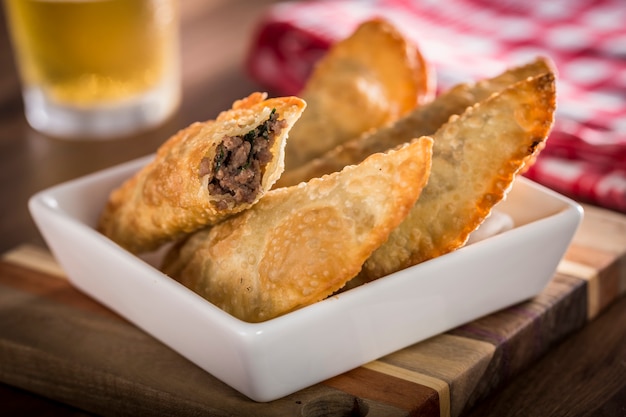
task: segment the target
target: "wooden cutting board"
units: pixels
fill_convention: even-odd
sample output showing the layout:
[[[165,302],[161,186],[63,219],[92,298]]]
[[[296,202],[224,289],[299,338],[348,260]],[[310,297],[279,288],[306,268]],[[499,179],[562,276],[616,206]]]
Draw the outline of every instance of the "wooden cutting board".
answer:
[[[221,382],[119,316],[74,289],[46,250],[30,246],[22,246],[4,255],[0,264],[0,381],[102,415],[209,415],[258,416],[301,415],[306,417],[332,415],[403,416],[457,416],[518,374],[570,333],[584,326],[626,291],[626,216],[587,205],[583,223],[549,285],[535,298],[482,318],[270,403],[255,403]]]

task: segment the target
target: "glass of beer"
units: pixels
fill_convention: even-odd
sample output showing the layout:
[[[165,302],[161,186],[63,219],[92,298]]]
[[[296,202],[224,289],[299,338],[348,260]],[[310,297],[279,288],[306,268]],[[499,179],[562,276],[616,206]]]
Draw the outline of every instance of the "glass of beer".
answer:
[[[64,138],[108,138],[131,134],[160,124],[177,109],[180,99],[179,14],[177,0],[5,0],[7,19],[22,85],[26,118],[33,128],[48,135]]]

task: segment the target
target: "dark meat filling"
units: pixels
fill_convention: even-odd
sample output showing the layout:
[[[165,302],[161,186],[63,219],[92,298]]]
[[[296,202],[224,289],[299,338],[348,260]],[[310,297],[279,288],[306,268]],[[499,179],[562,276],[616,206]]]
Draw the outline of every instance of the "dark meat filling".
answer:
[[[200,178],[210,173],[208,187],[210,194],[222,197],[215,202],[217,209],[224,209],[232,204],[253,202],[258,195],[266,165],[273,158],[270,150],[275,141],[275,139],[286,125],[285,120],[278,120],[278,113],[273,109],[268,120],[242,136],[226,136],[218,147],[212,167],[207,158],[202,159],[199,171]]]

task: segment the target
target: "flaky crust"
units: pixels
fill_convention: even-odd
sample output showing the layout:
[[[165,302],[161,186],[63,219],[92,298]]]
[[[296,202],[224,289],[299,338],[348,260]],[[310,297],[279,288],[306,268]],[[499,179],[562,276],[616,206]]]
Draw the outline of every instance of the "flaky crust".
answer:
[[[299,117],[305,106],[304,100],[294,97],[267,99],[264,93],[255,93],[234,103],[231,109],[220,113],[215,120],[195,123],[175,134],[159,148],[153,161],[146,166],[112,193],[99,221],[99,230],[104,234],[131,252],[138,253],[156,249],[165,242],[173,240],[204,226],[213,224],[252,205],[273,185],[284,169],[284,149],[289,129]],[[201,162],[204,158],[214,159],[217,147],[225,136],[243,135],[267,119],[272,109],[276,109],[280,119],[287,121],[287,126],[276,139],[271,149],[272,158],[265,168],[262,178],[260,192],[252,203],[229,204],[224,208],[218,208],[215,203],[215,196],[211,195],[199,174]]]
[[[386,240],[389,234],[402,220],[414,204],[426,182],[430,171],[432,139],[420,138],[396,151],[372,156],[359,165],[346,167],[343,171],[296,186],[269,191],[255,206],[211,228],[196,232],[187,241],[176,246],[165,257],[163,271],[229,313],[245,321],[256,322],[267,320],[325,298],[344,286],[347,281],[356,275],[367,257]]]
[[[434,74],[428,67],[417,46],[408,41],[393,25],[383,19],[373,19],[360,24],[353,34],[335,44],[318,62],[300,95],[308,103],[307,109],[293,130],[286,151],[286,171],[293,169],[344,142],[359,136],[363,132],[389,123],[431,98],[434,92]]]
[[[293,185],[310,179],[341,170],[344,166],[358,163],[373,153],[386,151],[406,142],[415,137],[433,135],[451,116],[461,114],[467,108],[512,85],[529,77],[554,72],[554,65],[546,58],[539,58],[525,65],[508,69],[495,77],[482,80],[475,83],[465,83],[457,85],[439,95],[431,101],[417,107],[401,118],[392,123],[367,132],[336,147],[294,169],[286,170],[273,188]]]
[[[555,74],[547,73],[517,83],[484,101],[468,109],[460,116],[455,116],[435,133],[431,177],[420,198],[400,226],[392,232],[387,242],[374,252],[366,262],[358,279],[362,282],[366,282],[452,251],[464,245],[468,237],[488,216],[495,204],[503,199],[526,160],[539,152],[552,127],[556,108]]]

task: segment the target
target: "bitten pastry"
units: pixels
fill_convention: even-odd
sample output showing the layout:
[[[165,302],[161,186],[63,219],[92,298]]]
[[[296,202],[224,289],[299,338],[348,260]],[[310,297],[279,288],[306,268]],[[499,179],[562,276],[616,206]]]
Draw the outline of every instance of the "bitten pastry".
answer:
[[[369,255],[386,240],[390,233],[404,218],[417,199],[428,178],[431,164],[432,139],[424,137],[387,154],[375,154],[357,166],[350,166],[339,172],[295,186],[270,191],[253,207],[214,226],[197,232],[173,247],[165,257],[161,270],[225,311],[245,321],[258,322],[267,320],[326,298],[344,286],[346,282],[356,275]]]
[[[163,243],[174,240],[205,226],[214,224],[229,216],[251,207],[273,185],[284,169],[284,149],[288,132],[305,108],[305,103],[301,98],[291,97],[267,99],[265,93],[255,93],[234,103],[231,109],[220,113],[215,120],[195,123],[175,134],[158,149],[155,159],[115,190],[111,194],[99,221],[99,230],[121,246],[134,253],[151,251],[160,247]]]

